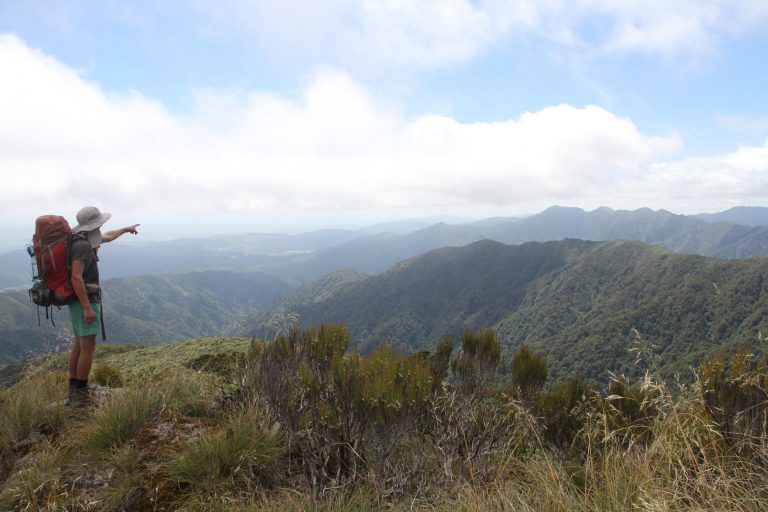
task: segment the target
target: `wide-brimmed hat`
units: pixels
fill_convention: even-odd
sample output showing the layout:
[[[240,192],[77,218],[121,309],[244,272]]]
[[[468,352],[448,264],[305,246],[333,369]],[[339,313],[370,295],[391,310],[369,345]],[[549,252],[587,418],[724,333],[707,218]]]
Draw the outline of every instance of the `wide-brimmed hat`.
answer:
[[[75,232],[91,231],[101,227],[106,222],[111,218],[111,213],[102,213],[97,207],[91,206],[86,206],[79,211],[76,217],[78,225],[71,229]]]

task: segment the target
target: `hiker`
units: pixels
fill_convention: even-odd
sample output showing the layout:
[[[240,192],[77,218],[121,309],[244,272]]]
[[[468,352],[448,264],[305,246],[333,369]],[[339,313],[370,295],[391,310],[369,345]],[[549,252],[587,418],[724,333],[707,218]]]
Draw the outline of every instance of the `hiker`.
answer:
[[[93,360],[97,333],[104,327],[101,306],[101,291],[99,286],[98,251],[101,244],[112,241],[126,233],[137,234],[137,224],[102,233],[100,228],[112,215],[108,213],[103,213],[96,207],[86,206],[77,213],[77,225],[72,229],[72,233],[80,236],[73,236],[69,252],[71,264],[71,284],[77,299],[69,304],[69,312],[74,334],[74,341],[69,360],[69,389],[70,401],[79,404],[87,403],[89,399],[88,392],[88,380]]]

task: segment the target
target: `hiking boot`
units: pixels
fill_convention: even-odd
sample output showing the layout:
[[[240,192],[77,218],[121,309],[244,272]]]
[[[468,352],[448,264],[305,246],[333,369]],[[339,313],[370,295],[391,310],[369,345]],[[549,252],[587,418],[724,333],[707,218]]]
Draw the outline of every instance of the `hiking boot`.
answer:
[[[76,381],[75,384],[70,386],[69,393],[66,402],[67,406],[80,407],[85,407],[92,404],[88,386],[86,381]],[[81,384],[85,382],[85,385]]]

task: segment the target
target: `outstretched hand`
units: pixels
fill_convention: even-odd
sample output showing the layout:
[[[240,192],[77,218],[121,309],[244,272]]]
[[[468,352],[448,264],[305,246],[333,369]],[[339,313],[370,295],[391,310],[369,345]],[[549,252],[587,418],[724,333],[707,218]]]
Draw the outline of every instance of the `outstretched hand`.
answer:
[[[128,226],[107,232],[102,234],[102,243],[110,242],[121,236],[126,233],[130,233],[135,235],[139,233],[138,232],[137,227],[141,224],[133,224],[135,225]]]

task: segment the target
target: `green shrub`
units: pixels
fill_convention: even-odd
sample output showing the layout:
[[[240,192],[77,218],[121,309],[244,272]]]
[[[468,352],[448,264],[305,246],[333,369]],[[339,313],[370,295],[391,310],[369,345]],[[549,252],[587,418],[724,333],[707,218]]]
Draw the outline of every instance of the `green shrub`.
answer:
[[[577,409],[586,404],[599,395],[596,386],[579,377],[575,377],[564,383],[557,383],[549,392],[538,394],[535,406],[537,413],[543,418],[544,428],[544,439],[552,446],[569,452],[574,450],[578,451],[582,445],[576,441],[579,433],[584,427],[583,418],[577,413]]]
[[[701,398],[708,418],[716,424],[719,432],[729,446],[743,456],[757,459],[761,464],[765,464],[768,443],[764,442],[768,433],[768,373],[765,360],[756,358],[749,348],[741,346],[736,348],[726,363],[723,356],[719,352],[701,364]]]
[[[438,386],[446,379],[450,365],[451,358],[453,347],[453,340],[451,336],[445,336],[440,341],[435,348],[435,353],[430,358],[436,387]]]
[[[451,361],[451,369],[459,389],[466,393],[474,393],[492,381],[494,377],[501,358],[501,345],[493,331],[489,329],[482,331],[465,330],[462,337],[461,352]]]
[[[281,336],[265,347],[261,362],[259,387],[288,435],[289,444],[297,447],[310,480],[318,487],[332,482],[341,483],[359,480],[372,473],[381,480],[388,470],[388,462],[396,452],[400,442],[407,432],[414,431],[419,419],[424,415],[434,387],[435,378],[429,359],[421,357],[406,357],[384,344],[368,356],[344,353],[348,342],[346,330],[343,326],[325,325],[302,332],[294,330],[287,336]]]
[[[524,397],[530,397],[534,392],[542,387],[546,381],[548,372],[545,359],[531,350],[526,344],[523,344],[514,355],[512,359],[511,377],[513,387]]]

